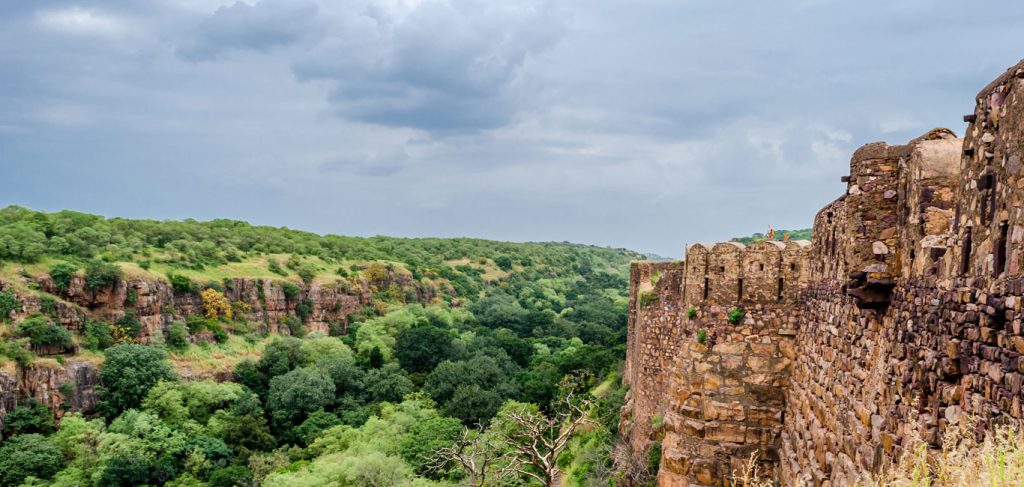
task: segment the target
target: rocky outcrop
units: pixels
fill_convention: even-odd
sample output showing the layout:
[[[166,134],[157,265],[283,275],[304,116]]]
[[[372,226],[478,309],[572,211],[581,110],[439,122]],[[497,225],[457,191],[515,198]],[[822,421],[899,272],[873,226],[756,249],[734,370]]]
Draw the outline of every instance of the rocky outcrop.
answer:
[[[25,368],[11,364],[0,370],[0,426],[3,417],[9,412],[33,399],[50,407],[60,417],[67,412],[75,411],[90,414],[96,409],[96,393],[95,389],[99,382],[99,368],[92,363],[68,358],[63,364],[48,360],[39,360]]]

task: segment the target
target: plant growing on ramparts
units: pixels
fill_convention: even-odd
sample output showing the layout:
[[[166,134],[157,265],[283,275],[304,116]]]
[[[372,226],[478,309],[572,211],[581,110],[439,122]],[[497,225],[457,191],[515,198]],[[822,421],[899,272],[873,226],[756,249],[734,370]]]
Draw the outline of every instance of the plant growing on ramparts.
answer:
[[[707,338],[708,334],[707,330],[702,328],[698,330],[695,336],[696,341],[700,344],[704,344],[707,342]]]
[[[740,324],[743,320],[745,316],[745,310],[738,307],[733,307],[728,313],[728,322],[731,324],[736,325]]]
[[[638,297],[641,307],[646,307],[652,305],[658,301],[658,296],[650,291],[640,291]]]
[[[687,311],[687,317],[692,320],[696,318],[697,316],[697,312],[696,308],[691,306]]]

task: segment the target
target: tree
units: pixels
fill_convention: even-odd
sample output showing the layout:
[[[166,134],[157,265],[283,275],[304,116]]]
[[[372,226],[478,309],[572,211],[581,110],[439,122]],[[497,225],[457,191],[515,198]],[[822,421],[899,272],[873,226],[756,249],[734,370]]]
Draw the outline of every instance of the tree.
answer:
[[[503,485],[503,480],[514,474],[516,465],[511,463],[512,455],[506,451],[505,446],[496,435],[484,432],[482,428],[472,429],[464,428],[459,438],[451,445],[434,450],[434,456],[427,466],[428,470],[438,475],[442,475],[452,470],[460,470],[465,478],[464,483],[471,487],[485,487],[491,485]]]
[[[237,465],[219,469],[212,473],[208,482],[208,487],[234,487],[251,485],[253,482],[253,475],[249,468]]]
[[[371,402],[400,402],[404,396],[414,391],[415,387],[411,380],[407,377],[402,369],[396,364],[387,364],[377,369],[372,369],[367,373],[365,381],[365,390]]]
[[[504,406],[499,414],[496,429],[512,452],[512,461],[517,474],[538,481],[545,487],[554,487],[558,485],[559,472],[557,462],[559,455],[565,450],[572,435],[582,426],[592,422],[588,415],[593,403],[592,399],[569,392],[563,396],[556,411],[549,415],[542,414],[535,405],[520,403],[511,401]]]
[[[436,478],[442,476],[438,472],[431,469],[436,452],[450,446],[462,437],[464,427],[459,419],[448,417],[436,417],[415,424],[400,444],[399,450],[402,457],[412,465],[418,474],[431,474]]]
[[[126,344],[107,349],[104,353],[105,360],[100,373],[101,385],[96,389],[100,398],[96,409],[109,421],[127,409],[139,407],[150,388],[162,380],[173,380],[175,376],[162,350],[142,345]]]
[[[91,260],[85,268],[85,280],[87,289],[94,292],[104,288],[113,286],[122,276],[122,271],[119,266],[99,260]]]
[[[44,436],[35,433],[16,436],[7,440],[0,448],[0,487],[17,486],[30,476],[42,479],[49,479],[63,468],[63,458],[60,450]]]
[[[305,419],[310,413],[328,407],[334,400],[335,387],[330,378],[320,371],[310,368],[300,368],[274,378],[270,382],[270,386],[267,405],[276,428],[281,431],[290,431],[292,427]]]
[[[419,326],[400,331],[396,339],[394,354],[403,368],[412,373],[423,373],[432,371],[437,365],[451,356],[452,352],[452,337],[446,330],[432,326]]]
[[[37,401],[33,398],[25,405],[17,407],[2,418],[3,428],[3,436],[8,438],[17,435],[31,433],[49,434],[54,431],[55,420],[53,412],[45,405]]]

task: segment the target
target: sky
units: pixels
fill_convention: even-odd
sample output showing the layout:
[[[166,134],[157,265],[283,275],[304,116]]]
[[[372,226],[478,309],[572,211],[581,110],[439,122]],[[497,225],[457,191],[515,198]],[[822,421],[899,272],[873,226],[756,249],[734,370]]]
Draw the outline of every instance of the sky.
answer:
[[[0,206],[15,204],[45,211],[69,209],[112,216],[160,219],[230,219],[341,235],[462,236],[518,241],[570,241],[680,257],[686,243],[723,240],[775,228],[808,228],[816,211],[842,193],[852,150],[869,141],[903,142],[941,125],[963,134],[962,114],[973,112],[975,93],[1024,56],[1024,2],[778,0],[774,1],[442,0],[126,0],[93,2],[0,0]]]

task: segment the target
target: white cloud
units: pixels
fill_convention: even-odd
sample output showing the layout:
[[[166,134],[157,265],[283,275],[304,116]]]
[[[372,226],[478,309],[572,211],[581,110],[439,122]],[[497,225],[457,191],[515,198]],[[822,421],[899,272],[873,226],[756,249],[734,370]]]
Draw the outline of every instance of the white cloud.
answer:
[[[117,37],[127,33],[127,27],[124,21],[116,17],[99,11],[75,6],[69,8],[54,10],[44,10],[37,13],[35,19],[37,23],[47,29],[63,33],[79,35],[92,35],[106,37]]]

